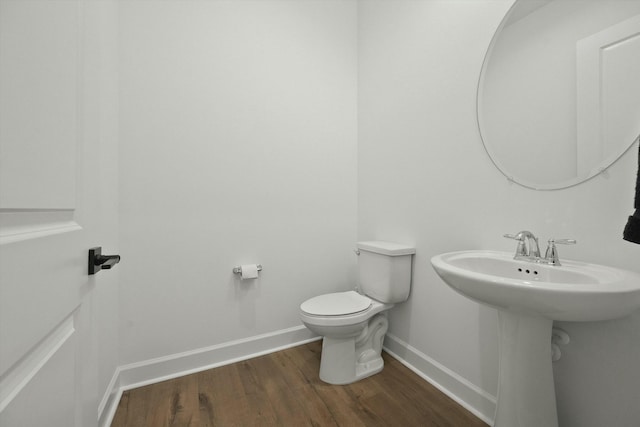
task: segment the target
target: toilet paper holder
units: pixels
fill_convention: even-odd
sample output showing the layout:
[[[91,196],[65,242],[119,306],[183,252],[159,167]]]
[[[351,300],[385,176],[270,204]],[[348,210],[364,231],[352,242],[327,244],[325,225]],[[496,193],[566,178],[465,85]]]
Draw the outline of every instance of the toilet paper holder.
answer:
[[[242,272],[242,268],[241,266],[238,266],[234,267],[233,270],[232,270],[234,274],[241,274]],[[256,267],[257,267],[257,271],[262,271],[262,266],[261,264],[257,264]]]

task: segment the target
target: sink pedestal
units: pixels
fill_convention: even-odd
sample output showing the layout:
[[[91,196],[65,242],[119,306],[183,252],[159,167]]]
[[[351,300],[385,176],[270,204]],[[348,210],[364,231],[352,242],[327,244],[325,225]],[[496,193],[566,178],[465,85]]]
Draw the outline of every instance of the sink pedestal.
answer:
[[[551,340],[553,321],[545,318],[499,310],[499,371],[497,405],[494,427],[557,427],[558,423],[552,365]]]

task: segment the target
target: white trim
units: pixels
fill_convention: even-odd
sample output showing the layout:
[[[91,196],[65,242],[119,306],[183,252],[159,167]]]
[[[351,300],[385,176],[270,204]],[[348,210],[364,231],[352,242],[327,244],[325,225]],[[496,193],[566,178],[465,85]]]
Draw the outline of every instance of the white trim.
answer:
[[[384,343],[384,350],[411,370],[482,420],[492,426],[496,405],[496,397],[478,387],[462,377],[392,334],[387,332]]]
[[[121,396],[124,391],[151,384],[256,357],[321,339],[304,326],[298,326],[194,350],[120,366],[116,370],[101,402],[98,414],[100,427],[108,427],[111,423],[114,416]]]
[[[82,228],[74,219],[75,211],[72,209],[14,209],[0,208],[0,245],[12,243],[32,239],[36,239],[58,234],[82,230]]]

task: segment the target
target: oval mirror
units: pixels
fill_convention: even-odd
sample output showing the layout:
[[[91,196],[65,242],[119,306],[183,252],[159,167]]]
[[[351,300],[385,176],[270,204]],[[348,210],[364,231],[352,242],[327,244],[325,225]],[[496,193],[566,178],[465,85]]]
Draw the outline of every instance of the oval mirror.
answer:
[[[478,88],[477,108],[479,129],[485,148],[495,165],[508,179],[528,188],[546,190],[570,187],[595,176],[615,162],[640,138],[640,0],[516,0],[495,34],[484,61]]]

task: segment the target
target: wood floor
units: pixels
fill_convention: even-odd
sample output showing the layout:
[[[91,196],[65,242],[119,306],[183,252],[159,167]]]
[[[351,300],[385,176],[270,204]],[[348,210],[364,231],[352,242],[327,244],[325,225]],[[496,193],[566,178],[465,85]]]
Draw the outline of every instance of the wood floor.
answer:
[[[347,386],[336,386],[323,383],[318,377],[322,341],[315,342],[229,365],[124,392],[111,427],[147,427],[272,426],[435,426],[470,427],[487,425],[384,352],[385,367],[381,373]]]

